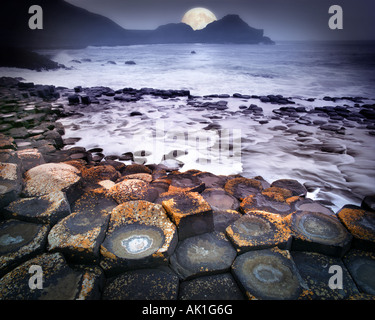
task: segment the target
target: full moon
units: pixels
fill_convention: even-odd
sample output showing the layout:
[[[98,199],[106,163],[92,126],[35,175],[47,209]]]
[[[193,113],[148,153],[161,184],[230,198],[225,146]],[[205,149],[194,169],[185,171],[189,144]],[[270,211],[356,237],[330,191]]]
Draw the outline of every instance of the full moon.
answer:
[[[181,22],[182,22],[189,25],[194,29],[192,30],[200,30],[205,28],[208,24],[213,22],[217,20],[216,16],[210,10],[203,8],[194,8],[188,11],[187,11],[183,17]]]

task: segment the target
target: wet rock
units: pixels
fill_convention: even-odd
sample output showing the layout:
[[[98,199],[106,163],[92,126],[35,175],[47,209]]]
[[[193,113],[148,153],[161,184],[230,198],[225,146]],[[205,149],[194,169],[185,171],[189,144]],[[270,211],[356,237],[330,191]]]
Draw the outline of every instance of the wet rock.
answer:
[[[107,274],[113,274],[122,272],[126,270],[138,268],[151,267],[168,264],[168,257],[172,254],[177,244],[177,233],[175,225],[169,220],[162,206],[145,201],[131,201],[120,205],[113,209],[105,239],[102,244],[100,249],[102,257],[100,264]]]
[[[141,180],[135,179],[128,179],[116,184],[108,190],[108,194],[119,204],[129,201],[136,200],[148,200],[151,195],[150,190],[149,183]]]
[[[240,254],[250,250],[256,250],[269,248],[277,246],[281,249],[290,249],[292,238],[289,228],[284,224],[283,220],[273,215],[263,215],[259,213],[255,215],[247,214],[242,217],[226,228],[226,233],[233,245]]]
[[[88,264],[98,262],[100,246],[104,238],[109,219],[109,214],[103,210],[101,213],[81,212],[76,212],[63,219],[52,228],[48,236],[48,250],[52,252],[57,251],[61,252],[71,262]]]
[[[252,195],[260,192],[263,188],[261,182],[255,179],[251,179],[240,177],[232,179],[231,179],[227,182],[226,183],[224,187],[225,191],[236,198],[241,201],[246,197],[249,195]]]
[[[46,243],[47,234],[49,230],[49,226],[23,222],[16,220],[8,220],[0,223],[0,277],[2,276],[16,266],[36,255],[42,252]]]
[[[340,258],[336,258],[313,252],[304,252],[292,251],[291,254],[299,272],[304,282],[308,284],[309,290],[312,291],[311,299],[324,300],[340,300],[347,299],[353,295],[360,294],[348,271]],[[337,271],[336,266],[342,269],[342,288],[329,288],[330,280],[332,276]]]
[[[290,179],[279,179],[281,180],[274,181],[271,185],[271,187],[276,187],[290,190],[291,191],[293,196],[299,196],[303,197],[306,196],[307,192],[306,188],[300,183],[296,180]]]
[[[15,150],[16,148],[15,143],[14,145],[14,140],[13,138],[9,136],[5,136],[4,134],[0,134],[0,149],[11,149]]]
[[[136,63],[134,61],[130,60],[124,62],[126,63],[124,64],[129,65],[136,65]]]
[[[310,199],[304,199],[296,202],[295,205],[296,210],[303,211],[317,212],[331,216],[335,216],[335,213],[329,208],[323,205],[317,201],[314,201]]]
[[[206,200],[213,210],[236,210],[240,207],[240,202],[234,197],[229,194],[224,190],[223,189],[219,189],[209,188],[210,189],[205,189],[202,193],[203,198]]]
[[[195,192],[179,192],[175,193],[170,193],[170,199],[162,201],[162,204],[171,219],[177,227],[179,239],[182,240],[189,237],[213,231],[214,227],[212,209],[200,194]]]
[[[375,295],[375,280],[374,276],[375,272],[375,253],[366,252],[355,250],[350,250],[347,255],[343,258],[343,261],[350,273],[357,286],[361,292],[366,294]]]
[[[69,203],[64,192],[60,191],[55,191],[43,196],[30,198],[23,198],[10,203],[8,207],[5,208],[5,216],[36,223],[41,223],[53,225],[63,218],[70,214],[71,212]]]
[[[270,187],[259,193],[252,195],[247,196],[241,203],[240,207],[242,212],[246,213],[250,213],[265,212],[276,215],[285,216],[295,211],[295,202],[300,198],[292,196],[292,192],[290,190],[276,187]]]
[[[201,193],[205,188],[205,184],[195,175],[195,172],[189,172],[189,171],[181,173],[177,171],[175,171],[168,175],[168,179],[172,180],[171,181],[169,191],[174,192],[182,191],[197,192]]]
[[[293,234],[292,250],[301,251],[312,251],[332,256],[341,257],[349,250],[352,238],[350,234],[336,217],[328,216],[324,214],[311,212],[298,211],[289,216],[289,226]]]
[[[262,300],[292,300],[302,298],[304,293],[302,280],[294,263],[290,255],[289,251],[284,251],[274,248],[270,249],[251,251],[247,252],[237,257],[232,266],[232,273],[234,277],[247,297],[251,300],[255,299]]]
[[[244,300],[245,298],[243,294],[239,288],[237,284],[230,273],[225,273],[216,275],[204,276],[194,279],[182,282],[180,285],[179,294],[179,300],[184,300]]]
[[[87,299],[97,296],[97,292],[99,288],[97,284],[100,278],[95,274],[89,271],[81,272],[72,269],[67,265],[63,256],[58,252],[53,254],[43,254],[27,261],[10,272],[0,279],[0,299],[9,300],[64,300]],[[43,289],[38,289],[30,290],[29,283],[31,275],[29,271],[32,266],[40,266],[43,273]]]
[[[198,172],[200,173],[196,173],[195,175],[201,182],[205,184],[205,188],[224,188],[224,186],[227,180],[227,178],[223,176],[218,176],[208,172]]]
[[[109,280],[109,282],[104,289],[102,299],[107,300],[177,300],[179,283],[178,277],[168,270],[150,269],[141,269],[143,270],[129,271],[115,278]]]
[[[346,205],[336,214],[340,220],[345,226],[349,231],[353,237],[352,246],[354,248],[375,251],[375,211],[368,211],[359,207],[352,205]]]
[[[214,209],[213,213],[214,227],[214,231],[223,232],[225,233],[226,228],[231,224],[243,216],[241,215],[238,211],[232,210],[228,210],[222,211],[224,210],[216,211]]]
[[[73,94],[68,96],[68,101],[70,105],[79,104],[80,102],[80,96],[76,94]]]
[[[375,211],[375,195],[372,195],[364,197],[363,202],[362,200],[361,206],[363,209],[371,211]]]
[[[70,203],[74,202],[80,194],[80,187],[81,177],[79,176],[80,172],[78,169],[70,165],[63,163],[47,163],[35,167],[29,170],[25,174],[25,186],[23,191],[27,197],[35,197],[44,195],[52,192],[59,191],[65,192]]]
[[[215,232],[211,233],[207,233],[197,236],[187,238],[180,242],[170,260],[171,268],[178,274],[181,279],[190,279],[198,276],[219,273],[229,271],[230,267],[236,256],[236,252],[226,237],[224,233]]]

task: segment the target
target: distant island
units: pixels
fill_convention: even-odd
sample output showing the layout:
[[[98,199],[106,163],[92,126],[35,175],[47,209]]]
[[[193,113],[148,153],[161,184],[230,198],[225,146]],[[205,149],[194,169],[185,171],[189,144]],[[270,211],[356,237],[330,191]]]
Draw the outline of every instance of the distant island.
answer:
[[[5,9],[0,12],[1,47],[19,47],[31,49],[64,48],[81,48],[89,46],[111,46],[145,44],[195,43],[230,43],[253,44],[270,44],[274,43],[269,37],[265,37],[262,29],[252,28],[237,15],[228,15],[219,20],[212,22],[205,29],[195,31],[188,25],[184,23],[173,23],[161,26],[154,30],[128,30],[121,27],[108,18],[88,11],[61,0],[18,0],[7,4]],[[28,26],[28,21],[30,17],[28,10],[31,5],[40,5],[43,10],[43,30],[31,30]]]

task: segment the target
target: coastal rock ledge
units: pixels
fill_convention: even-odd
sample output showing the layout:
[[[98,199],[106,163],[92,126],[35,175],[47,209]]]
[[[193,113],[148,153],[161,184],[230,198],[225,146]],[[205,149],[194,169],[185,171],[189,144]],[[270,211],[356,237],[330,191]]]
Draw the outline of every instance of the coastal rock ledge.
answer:
[[[367,197],[361,207],[349,204],[334,212],[317,201],[306,198],[306,189],[299,181],[288,179],[267,182],[259,176],[251,179],[240,176],[220,176],[194,169],[184,172],[158,164],[144,165],[132,162],[128,164],[106,157],[93,158],[103,151],[99,148],[89,151],[77,146],[65,151],[58,142],[65,132],[58,120],[64,109],[36,95],[24,97],[16,81],[1,89],[1,109],[12,115],[4,119],[0,139],[0,300],[49,299],[124,299],[182,300],[187,299],[241,299],[289,300],[294,299],[375,300],[375,214],[372,197]],[[43,274],[43,286],[39,289],[36,277],[33,290],[29,288],[30,272],[36,265]],[[342,289],[331,287],[331,267],[340,268],[343,279]],[[35,123],[17,122],[30,109],[25,102],[34,104],[33,114],[43,114]],[[16,122],[24,131],[28,139],[15,138],[8,132]]]

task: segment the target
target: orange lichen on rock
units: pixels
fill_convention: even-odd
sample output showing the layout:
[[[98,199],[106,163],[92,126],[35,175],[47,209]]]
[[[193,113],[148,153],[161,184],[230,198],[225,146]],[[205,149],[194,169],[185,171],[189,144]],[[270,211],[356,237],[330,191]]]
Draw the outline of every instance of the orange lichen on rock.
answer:
[[[125,180],[116,184],[108,190],[108,194],[112,196],[114,200],[120,204],[128,201],[137,200],[144,200],[148,194],[149,184],[144,181],[136,179],[128,179],[130,180]]]
[[[170,216],[174,223],[178,226],[182,218],[193,215],[212,211],[209,205],[199,193],[193,192],[175,192],[173,197],[168,200],[162,201],[162,205]]]
[[[255,194],[262,191],[263,189],[262,185],[260,181],[255,179],[250,179],[242,177],[237,177],[239,178],[234,178],[229,180],[225,185],[224,188],[227,192],[241,201],[246,197],[250,195]]]
[[[108,229],[109,234],[120,225],[124,225],[139,224],[149,226],[153,226],[159,228],[164,234],[165,239],[164,243],[156,253],[163,253],[167,251],[176,233],[176,226],[169,220],[164,208],[160,205],[151,203],[147,201],[139,200],[141,201],[130,201],[122,204],[113,209],[111,215],[110,225]]]
[[[227,235],[233,244],[240,253],[250,250],[262,249],[277,246],[284,249],[288,249],[290,246],[292,238],[290,230],[281,217],[275,215],[257,212],[256,214],[247,214],[237,220],[231,225],[227,227],[226,232]]]
[[[340,220],[346,227],[349,231],[355,238],[372,242],[375,242],[375,212],[371,211],[367,211],[359,207],[353,206],[345,206],[336,214]]]
[[[63,191],[79,182],[81,178],[79,175],[80,171],[76,168],[70,165],[62,163],[47,163],[35,167],[31,169],[25,173],[25,193],[30,196],[39,196],[50,193],[56,191]]]

